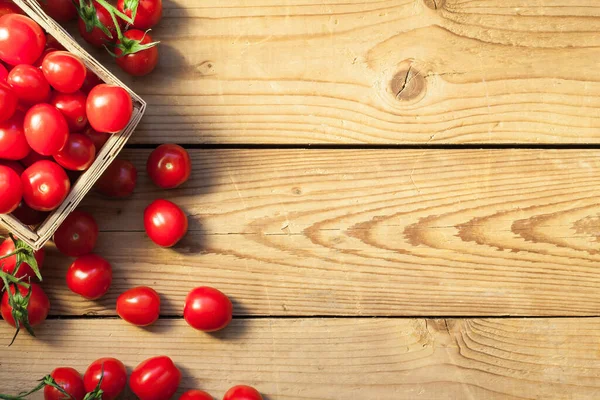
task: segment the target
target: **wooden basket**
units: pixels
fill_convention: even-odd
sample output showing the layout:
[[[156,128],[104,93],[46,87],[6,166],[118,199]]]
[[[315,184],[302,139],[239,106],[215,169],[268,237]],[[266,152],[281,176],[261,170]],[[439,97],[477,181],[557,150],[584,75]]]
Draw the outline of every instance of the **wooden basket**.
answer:
[[[10,214],[0,215],[0,225],[7,229],[36,250],[42,247],[52,236],[56,230],[64,220],[77,206],[105,170],[117,156],[138,124],[146,108],[146,103],[137,95],[100,64],[80,46],[76,42],[67,32],[43,11],[35,0],[13,0],[28,16],[34,20],[48,33],[55,37],[67,50],[76,55],[85,63],[87,67],[106,83],[122,87],[130,93],[133,101],[133,114],[127,126],[119,133],[113,134],[102,148],[93,164],[77,180],[72,186],[69,194],[61,205],[49,215],[45,221],[35,228],[25,225]]]

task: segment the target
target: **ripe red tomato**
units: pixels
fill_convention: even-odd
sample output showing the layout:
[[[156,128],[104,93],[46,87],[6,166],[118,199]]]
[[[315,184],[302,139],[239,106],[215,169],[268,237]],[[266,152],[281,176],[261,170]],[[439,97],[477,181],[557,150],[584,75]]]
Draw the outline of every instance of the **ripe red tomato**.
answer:
[[[174,188],[179,186],[188,180],[191,172],[191,161],[188,152],[181,146],[174,144],[164,144],[153,150],[147,161],[147,171],[149,176],[156,185],[164,189]]]
[[[32,151],[27,141],[24,132],[24,114],[18,110],[11,118],[6,121],[0,122],[0,158],[10,160],[18,160],[24,158]]]
[[[0,198],[0,214],[5,214],[13,212],[17,207],[21,201],[23,196],[23,189],[21,181],[18,174],[12,169],[6,166],[0,165],[0,192],[2,195]]]
[[[257,390],[252,387],[243,385],[235,386],[228,390],[224,396],[223,400],[263,400],[263,398]]]
[[[103,83],[97,76],[95,73],[88,69],[87,69],[86,73],[86,77],[82,86],[81,91],[87,94],[88,93],[96,86]]]
[[[35,163],[26,169],[21,176],[21,180],[23,187],[23,197],[28,206],[39,211],[51,211],[55,209],[62,203],[69,193],[70,187],[70,182],[68,177],[64,170],[57,164],[51,161],[43,160]]]
[[[31,283],[31,296],[27,305],[28,323],[33,327],[40,324],[45,321],[49,311],[50,305],[49,299],[40,286],[35,283]],[[8,291],[5,291],[1,301],[0,311],[3,318],[7,323],[14,327],[16,326],[12,313],[13,309],[10,304],[9,301]],[[18,285],[19,295],[15,295],[15,300],[19,303],[23,304],[24,298],[28,295],[29,289],[24,287],[25,286]],[[16,293],[15,286],[11,284],[10,290],[13,295]]]
[[[116,309],[117,313],[121,318],[130,323],[139,326],[147,326],[153,323],[159,318],[160,312],[160,298],[157,292],[153,288],[143,286],[130,289],[118,296]]]
[[[95,130],[89,125],[84,129],[83,133],[91,139],[94,144],[96,150],[96,154],[98,154],[102,148],[106,143],[111,136],[111,134],[104,132],[99,132]]]
[[[126,46],[122,41],[118,41],[115,50],[117,65],[124,71],[133,76],[145,76],[154,70],[158,62],[158,46],[154,46],[144,50],[129,54],[117,46]],[[124,33],[125,38],[137,41],[142,45],[146,45],[154,41],[149,33],[135,29],[131,29]]]
[[[219,290],[209,287],[198,287],[189,292],[185,300],[184,311],[184,318],[189,325],[198,330],[206,332],[213,332],[224,328],[231,322],[232,318],[233,306],[228,297]]]
[[[9,86],[2,82],[0,82],[0,122],[6,121],[13,116],[17,108],[18,98],[16,94]]]
[[[197,390],[189,390],[181,395],[178,400],[214,400],[214,398],[209,394],[203,391]]]
[[[22,201],[17,208],[13,211],[12,216],[16,218],[26,225],[37,225],[41,223],[48,217],[48,213],[34,210],[30,207],[23,201]]]
[[[59,51],[58,49],[49,47],[46,47],[46,48],[40,57],[33,65],[35,67],[41,70],[41,69],[43,62],[43,61],[47,55],[53,52]]]
[[[87,97],[82,91],[78,91],[70,94],[55,92],[52,97],[50,104],[57,108],[64,116],[71,132],[82,132],[87,125],[86,104]]]
[[[61,367],[56,369],[49,375],[54,379],[55,383],[71,396],[70,400],[82,400],[86,394],[81,376],[74,368]],[[57,389],[51,386],[46,385],[44,388],[44,400],[63,400],[68,397]]]
[[[22,278],[26,282],[30,280],[37,280],[37,277],[29,264],[25,263],[25,262],[20,265],[19,270],[15,277]],[[3,271],[7,273],[12,274],[16,266],[17,256],[15,255],[2,259],[0,262]],[[15,250],[14,242],[9,237],[0,244],[0,258],[14,252]],[[38,269],[41,270],[45,257],[45,251],[42,247],[40,250],[34,252],[34,257],[37,261]]]
[[[106,358],[101,358],[95,361],[89,366],[84,375],[84,385],[86,393],[93,392],[96,388],[101,377],[102,381],[100,388],[103,391],[102,400],[115,400],[124,389],[127,383],[127,373],[124,364],[118,359],[108,357]]]
[[[40,6],[49,16],[55,20],[60,23],[68,22],[74,20],[77,16],[77,11],[74,6],[72,0],[37,0]]]
[[[66,51],[56,51],[47,54],[42,63],[42,71],[46,79],[51,86],[58,91],[64,93],[73,93],[79,90],[82,86],[85,80],[87,69],[84,63],[76,56]]]
[[[23,14],[22,10],[15,4],[10,0],[0,0],[0,17],[4,16],[3,15],[16,13],[17,14]]]
[[[112,269],[110,263],[103,258],[95,254],[88,254],[78,258],[72,263],[67,272],[66,278],[67,284],[70,290],[79,295],[90,300],[95,300],[103,296],[108,290],[112,281]]]
[[[95,219],[91,214],[79,210],[75,210],[66,218],[56,231],[53,238],[55,245],[60,252],[71,257],[79,257],[90,253],[94,250],[97,240],[99,229]]]
[[[8,14],[0,17],[0,59],[10,65],[27,64],[32,64],[41,56],[46,44],[46,37],[41,27],[33,20],[23,15],[15,14]]]
[[[42,103],[34,106],[27,111],[24,121],[24,128],[25,136],[29,145],[33,150],[42,155],[54,155],[65,146],[69,136],[69,132],[68,125],[65,118],[57,108],[49,104]]]
[[[91,166],[95,159],[96,154],[94,144],[88,136],[81,134],[74,133],[69,135],[67,142],[63,148],[54,155],[56,162],[66,169],[76,171],[85,171]]]
[[[27,155],[19,161],[22,165],[23,164],[26,168],[34,164],[35,162],[43,160],[47,160],[51,161],[53,160],[52,156],[45,156],[35,152],[36,151],[30,151]]]
[[[162,0],[139,0],[139,3],[133,25],[136,28],[145,31],[155,26],[160,20],[162,16]],[[131,0],[118,0],[117,7],[123,13],[130,17],[132,16],[132,11],[130,6]]]
[[[115,42],[117,38],[117,32],[114,23],[110,14],[104,7],[95,1],[92,3],[95,10],[90,11],[91,13],[95,12],[96,16],[89,17],[85,20],[79,17],[78,24],[79,31],[84,40],[96,47],[102,47],[106,44]],[[95,18],[108,29],[112,37],[107,36],[99,27],[89,23],[95,19]],[[87,21],[89,26],[85,26]],[[118,22],[121,23],[120,19]]]
[[[126,127],[132,115],[133,110],[133,106],[131,97],[127,91],[121,87],[108,85],[104,84],[100,84],[93,88],[89,93],[86,104],[86,111],[90,125],[96,130],[100,132],[117,133]]]
[[[152,241],[163,247],[173,247],[187,233],[188,227],[188,220],[186,215],[178,206],[171,202],[163,199],[158,199],[151,203],[144,211],[144,225],[146,232]]]
[[[181,373],[170,358],[166,356],[160,356],[148,359],[139,364],[132,372],[129,381],[129,385],[133,393],[141,400],[162,400],[169,399],[174,395],[177,390],[181,380]]]
[[[115,159],[98,180],[95,185],[96,190],[105,196],[119,198],[126,197],[132,194],[135,188],[137,180],[137,171],[134,165],[128,161],[119,159]]]
[[[27,105],[31,105],[48,101],[50,97],[51,90],[49,85],[41,70],[31,65],[20,64],[14,67],[10,72],[7,79],[7,83],[13,90],[21,102]]]

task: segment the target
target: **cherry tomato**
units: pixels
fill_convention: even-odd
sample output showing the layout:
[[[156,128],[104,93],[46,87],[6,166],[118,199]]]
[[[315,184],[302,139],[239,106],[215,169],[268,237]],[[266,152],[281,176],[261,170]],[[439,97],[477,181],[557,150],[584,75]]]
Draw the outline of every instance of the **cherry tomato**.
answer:
[[[13,90],[21,102],[25,103],[27,105],[31,105],[48,101],[50,97],[51,90],[49,85],[41,70],[31,65],[26,65],[22,64],[14,67],[10,72],[7,79],[7,83]]]
[[[129,385],[133,393],[141,400],[162,400],[169,399],[176,393],[182,377],[181,373],[170,358],[166,356],[160,356],[148,359],[139,364],[132,372],[129,381]]]
[[[46,79],[51,86],[58,91],[64,93],[73,93],[79,90],[82,86],[84,82],[87,70],[85,64],[76,56],[66,51],[56,51],[47,54],[42,63],[42,71]]]
[[[49,299],[40,286],[35,283],[31,283],[31,296],[27,305],[28,323],[33,327],[40,324],[45,321],[49,311],[50,305]],[[4,320],[9,324],[14,327],[16,326],[15,321],[12,315],[12,308],[9,301],[8,291],[5,290],[0,308],[1,314]],[[25,298],[28,295],[29,289],[24,287],[25,286],[18,285],[18,289],[21,297]],[[14,285],[10,285],[10,290],[13,296],[16,292]]]
[[[214,400],[214,398],[209,394],[203,391],[197,390],[189,390],[181,395],[178,400]]]
[[[66,169],[76,171],[85,171],[91,166],[94,161],[96,156],[94,143],[92,141],[88,136],[81,134],[74,133],[69,135],[66,145],[57,153],[53,156],[56,162]]]
[[[23,196],[23,188],[18,174],[14,170],[9,167],[0,165],[0,192],[2,195],[0,198],[0,214],[5,214],[13,212],[18,206]]]
[[[126,127],[132,115],[133,110],[133,106],[131,97],[127,91],[121,87],[108,85],[104,84],[100,84],[93,88],[89,93],[86,104],[86,111],[90,125],[96,130],[100,132],[117,133]]]
[[[70,182],[66,173],[59,165],[51,161],[43,160],[35,163],[26,169],[21,176],[21,180],[23,187],[23,197],[28,206],[39,211],[51,211],[55,209],[62,203],[69,193],[70,187]]]
[[[2,82],[0,82],[0,122],[6,121],[13,116],[17,108],[18,98],[16,94],[9,86]]]
[[[0,59],[10,65],[27,64],[32,64],[41,56],[46,44],[46,37],[41,27],[33,20],[23,15],[15,14],[8,14],[0,17]]]
[[[86,103],[87,96],[79,90],[77,92],[69,94],[55,92],[52,97],[50,104],[57,108],[64,116],[71,132],[81,132],[87,126]]]
[[[81,91],[87,94],[88,93],[96,86],[103,83],[97,76],[96,74],[89,69],[88,70],[87,68],[86,77],[82,86]]]
[[[116,47],[115,52],[117,65],[124,71],[133,76],[145,76],[154,70],[158,62],[158,46],[154,46],[131,54],[125,54],[121,48]],[[125,38],[137,41],[142,45],[144,45],[154,41],[149,33],[135,29],[131,29],[124,33]],[[118,41],[117,45],[122,45],[122,41]]]
[[[224,328],[231,322],[232,318],[233,307],[231,302],[227,296],[220,291],[210,287],[198,287],[189,292],[185,300],[184,311],[184,318],[189,325],[198,330],[206,332],[213,332]]]
[[[84,375],[84,385],[86,393],[93,392],[96,388],[101,377],[102,381],[100,388],[103,391],[102,400],[115,400],[124,389],[127,383],[127,373],[124,364],[118,359],[108,357],[106,358],[101,358],[95,361],[89,366]]]
[[[257,390],[252,387],[244,385],[235,386],[228,390],[224,396],[223,400],[263,400],[263,398]]]
[[[91,214],[79,210],[75,210],[66,218],[56,231],[53,239],[56,246],[59,251],[64,254],[71,257],[79,257],[90,253],[94,250],[97,240],[99,229],[95,219]]]
[[[25,157],[20,160],[20,163],[24,165],[26,167],[28,167],[34,164],[35,162],[43,160],[47,160],[51,161],[53,160],[52,156],[45,156],[35,152],[36,151],[30,151]]]
[[[162,0],[140,0],[139,3],[133,25],[135,28],[146,31],[156,25],[160,21],[162,14]],[[132,14],[132,10],[128,6],[131,0],[118,0],[117,8],[131,18]]]
[[[119,198],[126,197],[132,194],[135,188],[137,180],[137,171],[134,165],[128,161],[119,159],[115,159],[98,180],[95,185],[96,190],[105,196]]]
[[[77,16],[77,11],[74,6],[72,0],[37,0],[40,6],[49,16],[55,20],[60,23],[68,22],[75,19]]]
[[[123,293],[118,297],[116,309],[117,313],[121,318],[130,323],[139,326],[147,326],[153,323],[159,318],[160,310],[160,298],[157,292],[153,289],[149,287],[136,287]]]
[[[16,13],[17,14],[23,14],[23,11],[15,4],[10,0],[0,0],[0,17],[4,16],[3,15]]]
[[[44,51],[40,57],[33,65],[35,67],[41,70],[41,69],[43,62],[43,61],[47,55],[53,52],[59,51],[58,49],[54,48],[47,47]]]
[[[10,168],[14,171],[20,176],[25,169],[19,162],[11,160],[4,160],[0,159],[0,165],[5,166]]]
[[[49,104],[42,103],[34,106],[27,111],[24,121],[24,132],[28,143],[33,150],[42,155],[54,155],[64,147],[69,137],[69,132],[68,125],[65,118],[57,108]]]
[[[5,83],[6,83],[8,75],[8,71],[6,67],[1,63],[0,64],[0,82]]]
[[[24,262],[20,265],[18,273],[14,277],[21,278],[26,282],[30,280],[37,280],[37,277],[29,264]],[[2,270],[7,273],[12,274],[16,266],[17,256],[15,255],[5,258],[0,261]],[[0,244],[0,258],[14,252],[15,250],[14,242],[9,237]],[[41,270],[45,257],[45,251],[42,247],[39,251],[34,251],[34,257],[37,261],[38,269]]]
[[[22,201],[17,208],[13,211],[12,216],[16,218],[26,225],[37,225],[41,223],[48,217],[48,213],[34,210],[30,207],[23,201]]]
[[[68,269],[66,278],[69,289],[75,293],[90,300],[95,300],[103,296],[108,290],[112,281],[112,269],[110,263],[103,258],[95,254],[87,254],[76,259]]]
[[[191,172],[191,161],[188,152],[181,146],[174,144],[164,144],[153,150],[147,161],[147,171],[149,176],[156,185],[164,189],[174,188],[179,186],[188,180]]]
[[[102,47],[106,44],[115,42],[117,38],[117,32],[114,23],[110,14],[104,7],[95,1],[93,3],[95,10],[97,20],[107,28],[111,34],[112,37],[107,36],[99,27],[95,26],[88,32],[85,21],[80,17],[78,21],[78,25],[79,31],[84,40],[96,47]],[[120,19],[118,22],[121,23]]]
[[[50,374],[58,386],[59,386],[67,393],[71,396],[70,400],[82,400],[86,394],[81,376],[74,368],[61,367],[56,369]],[[68,397],[57,389],[51,386],[46,385],[44,388],[44,400],[63,400]]]
[[[24,133],[24,114],[18,110],[11,118],[6,121],[0,122],[0,158],[10,160],[18,160],[23,158],[30,154],[31,150]]]
[[[187,233],[188,227],[188,220],[186,215],[178,206],[171,202],[163,199],[157,199],[144,210],[144,225],[146,232],[152,241],[163,247],[173,247]]]
[[[111,136],[111,134],[104,132],[99,132],[95,130],[89,125],[84,129],[83,133],[91,139],[94,144],[96,150],[96,154],[98,154],[102,148],[106,143]]]

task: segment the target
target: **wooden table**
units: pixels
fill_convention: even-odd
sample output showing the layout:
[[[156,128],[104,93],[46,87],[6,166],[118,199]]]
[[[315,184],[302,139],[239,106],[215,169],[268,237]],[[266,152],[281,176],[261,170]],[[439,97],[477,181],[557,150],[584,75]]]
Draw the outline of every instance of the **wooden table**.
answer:
[[[102,231],[97,251],[111,261],[116,275],[110,292],[99,302],[84,301],[67,290],[63,275],[70,262],[49,248],[44,284],[51,297],[52,315],[34,340],[23,333],[13,347],[0,350],[0,386],[4,392],[19,390],[61,364],[83,369],[99,356],[116,356],[130,368],[149,356],[169,354],[184,372],[183,389],[202,388],[220,399],[227,388],[240,382],[254,385],[270,399],[600,399],[600,189],[600,33],[600,4],[593,0],[368,0],[260,0],[166,0],[164,20],[154,35],[162,41],[160,67],[148,78],[126,80],[151,106],[123,156],[139,166],[139,184],[132,199],[114,202],[90,194],[82,206],[96,216]],[[233,297],[236,317],[230,328],[212,335],[193,331],[181,318],[184,297],[191,287],[213,285]],[[163,196],[183,206],[190,216],[190,233],[176,249],[158,249],[143,233],[142,210],[150,201]],[[194,162],[192,179],[181,189],[161,191],[149,182],[144,163],[154,145],[168,141],[187,145]],[[123,290],[147,284],[161,292],[164,318],[147,330],[133,327],[115,317],[115,299]],[[10,341],[11,328],[0,326],[0,344]]]

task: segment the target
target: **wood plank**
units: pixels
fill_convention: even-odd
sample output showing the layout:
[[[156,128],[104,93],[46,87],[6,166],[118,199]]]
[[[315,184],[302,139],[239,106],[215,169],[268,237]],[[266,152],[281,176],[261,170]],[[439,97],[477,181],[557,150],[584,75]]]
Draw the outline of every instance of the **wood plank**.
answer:
[[[96,357],[111,356],[119,358],[131,369],[145,358],[162,354],[170,356],[183,371],[182,389],[203,388],[219,399],[231,385],[243,383],[255,385],[272,400],[332,399],[500,399],[596,399],[600,396],[599,363],[600,319],[473,319],[465,320],[361,319],[285,319],[237,320],[225,331],[212,335],[195,332],[182,321],[162,321],[147,329],[139,329],[117,320],[72,320],[47,322],[39,332],[38,341],[23,335],[13,347],[3,349],[0,386],[3,392],[13,392],[24,388],[57,366],[71,366],[83,371]],[[0,327],[0,343],[6,343],[13,333],[3,323]]]
[[[143,168],[149,150],[129,150],[124,154],[139,166],[139,186],[131,200],[113,201],[90,194],[83,207],[96,216],[102,230],[97,251],[113,263],[116,276],[110,293],[100,302],[86,302],[67,292],[63,277],[70,260],[49,253],[46,277],[55,315],[114,314],[114,300],[125,289],[138,285],[152,285],[164,296],[163,314],[180,315],[185,294],[195,285],[216,285],[235,299],[237,315],[600,315],[599,241],[600,223],[600,150],[494,150],[410,151],[282,150],[192,150],[193,175],[182,189],[160,191],[150,183]],[[142,216],[144,207],[157,197],[166,197],[183,206],[190,216],[190,234],[174,249],[157,248],[143,234]]]
[[[183,143],[599,143],[600,113],[600,71],[597,67],[600,24],[600,6],[596,0],[501,1],[417,0],[389,1],[333,0],[269,0],[248,6],[247,0],[219,0],[201,6],[197,0],[174,0],[166,3],[163,21],[152,34],[162,41],[160,65],[155,73],[145,78],[124,78],[151,106],[132,143],[161,143],[168,140]],[[117,70],[108,55],[100,57]]]

